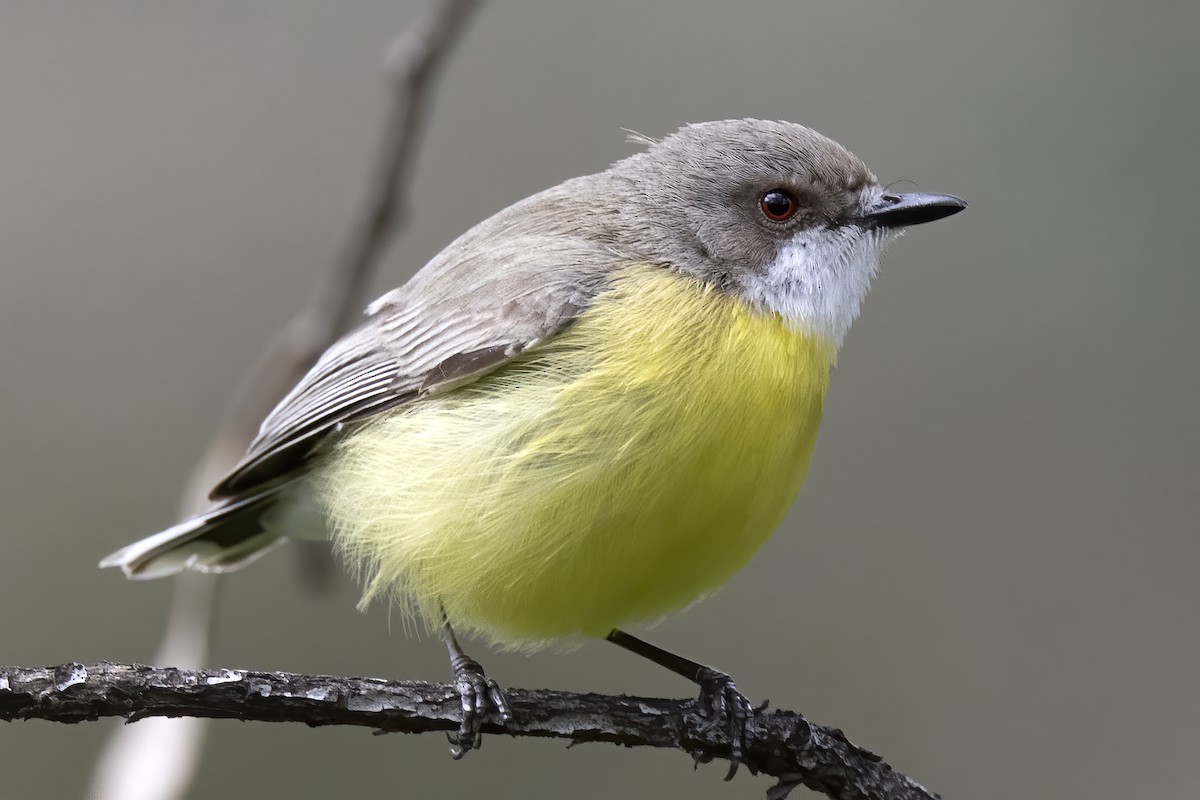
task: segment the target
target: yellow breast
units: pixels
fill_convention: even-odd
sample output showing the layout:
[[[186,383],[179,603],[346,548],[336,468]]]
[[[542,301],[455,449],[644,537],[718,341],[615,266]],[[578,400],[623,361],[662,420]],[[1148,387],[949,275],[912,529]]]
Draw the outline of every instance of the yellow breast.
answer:
[[[777,316],[756,313],[724,293],[660,268],[629,267],[563,335],[472,385],[405,406],[370,423],[336,448],[313,478],[331,518],[337,546],[362,573],[365,603],[381,594],[403,601],[436,625],[442,606],[457,628],[486,634],[500,643],[521,647],[576,634],[603,636],[616,625],[661,616],[714,589],[743,565],[780,522],[803,481],[814,443],[834,352],[833,345],[794,330]]]

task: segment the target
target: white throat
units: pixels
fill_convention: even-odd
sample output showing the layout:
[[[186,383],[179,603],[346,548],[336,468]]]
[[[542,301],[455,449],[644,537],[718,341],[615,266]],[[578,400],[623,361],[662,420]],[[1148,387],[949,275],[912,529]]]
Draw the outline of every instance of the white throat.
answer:
[[[774,260],[763,274],[746,275],[744,287],[750,300],[766,310],[778,313],[784,320],[800,329],[823,338],[840,347],[847,332],[856,318],[878,267],[883,250],[897,236],[890,231],[861,229],[856,226],[802,230],[780,247]]]

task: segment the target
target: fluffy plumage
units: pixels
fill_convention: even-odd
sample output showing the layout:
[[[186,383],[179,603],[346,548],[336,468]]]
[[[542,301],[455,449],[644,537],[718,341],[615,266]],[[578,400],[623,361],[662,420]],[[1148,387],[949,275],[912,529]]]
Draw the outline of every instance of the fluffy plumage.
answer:
[[[338,547],[366,581],[364,601],[383,596],[400,600],[435,624],[444,610],[454,625],[518,647],[573,634],[602,635],[619,623],[657,617],[710,591],[741,567],[779,522],[804,479],[835,349],[858,311],[890,229],[870,216],[903,198],[885,196],[865,164],[835,142],[797,124],[736,119],[688,126],[600,173],[571,179],[509,207],[460,236],[404,285],[371,304],[365,323],[334,345],[267,418],[242,461],[214,490],[214,508],[104,559],[133,577],[156,577],[186,569],[223,572],[248,562],[284,537],[326,533],[312,500],[326,512]],[[785,221],[765,219],[759,202],[767,191],[783,191],[795,200],[795,214]]]
[[[476,383],[381,415],[337,445],[311,477],[333,523],[336,544],[365,580],[364,604],[376,596],[396,597],[437,625],[443,605],[454,628],[484,633],[503,644],[527,646],[566,635],[603,635],[621,622],[658,617],[710,591],[739,569],[779,523],[805,477],[834,353],[832,344],[791,327],[778,315],[761,313],[699,281],[647,265],[626,267],[564,334]]]

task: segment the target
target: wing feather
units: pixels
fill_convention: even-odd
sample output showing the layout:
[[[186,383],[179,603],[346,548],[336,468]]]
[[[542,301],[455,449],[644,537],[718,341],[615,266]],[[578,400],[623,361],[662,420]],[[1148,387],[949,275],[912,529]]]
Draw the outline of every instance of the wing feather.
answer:
[[[557,231],[554,222],[564,202],[578,215],[570,182],[507,209],[461,237],[403,286],[371,304],[365,323],[332,346],[265,420],[241,463],[211,492],[213,499],[236,498],[267,482],[299,474],[324,437],[344,423],[358,420],[437,391],[448,391],[481,376],[560,332],[588,305],[621,259],[604,244],[606,236],[582,236],[570,213]],[[550,220],[535,235],[508,223],[505,218],[532,212]]]

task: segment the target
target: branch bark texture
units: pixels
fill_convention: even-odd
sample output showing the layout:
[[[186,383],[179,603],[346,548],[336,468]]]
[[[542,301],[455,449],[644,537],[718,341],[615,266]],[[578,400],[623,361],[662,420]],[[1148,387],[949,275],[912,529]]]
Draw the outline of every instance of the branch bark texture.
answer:
[[[299,722],[311,726],[354,725],[382,732],[456,731],[462,703],[454,686],[434,683],[231,670],[185,670],[103,662],[90,665],[70,663],[52,667],[0,667],[0,720],[38,719],[67,723],[122,716],[131,722],[150,717],[206,717],[268,722]],[[570,693],[557,691],[506,689],[516,719],[505,728],[492,719],[482,729],[488,733],[678,749],[702,763],[727,757],[728,743],[721,725],[712,725],[696,701]],[[874,754],[850,742],[841,731],[813,724],[794,711],[758,711],[758,732],[745,754],[745,767],[780,780],[768,793],[770,800],[780,800],[800,784],[837,800],[928,800],[939,797],[896,771]]]

